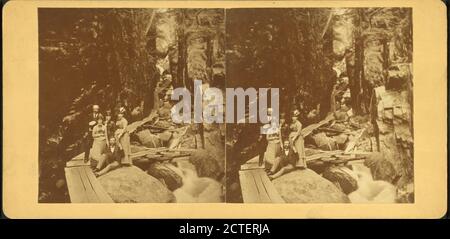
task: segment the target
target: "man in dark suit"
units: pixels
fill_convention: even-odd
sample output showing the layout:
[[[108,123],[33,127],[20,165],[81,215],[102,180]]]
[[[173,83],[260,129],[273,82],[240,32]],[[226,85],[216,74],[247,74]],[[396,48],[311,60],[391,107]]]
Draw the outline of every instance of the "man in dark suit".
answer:
[[[288,140],[284,141],[282,149],[275,159],[272,167],[268,174],[270,179],[274,179],[292,171],[295,170],[295,167],[298,156],[297,155],[294,151],[290,144]]]
[[[110,171],[120,167],[121,165],[121,160],[124,155],[124,152],[116,142],[116,138],[112,137],[109,140],[109,146],[101,156],[97,165],[95,169],[94,168],[94,173],[98,176],[105,174]]]
[[[93,105],[92,107],[92,111],[88,116],[88,122],[95,121],[96,123],[99,117],[103,117],[103,116],[100,112],[99,113],[100,109],[99,105]]]
[[[89,160],[90,155],[90,151],[92,147],[93,141],[92,132],[93,128],[96,123],[94,121],[90,121],[92,122],[89,122],[89,126],[88,130],[83,136],[83,148],[85,153],[84,156],[84,161],[86,164]]]

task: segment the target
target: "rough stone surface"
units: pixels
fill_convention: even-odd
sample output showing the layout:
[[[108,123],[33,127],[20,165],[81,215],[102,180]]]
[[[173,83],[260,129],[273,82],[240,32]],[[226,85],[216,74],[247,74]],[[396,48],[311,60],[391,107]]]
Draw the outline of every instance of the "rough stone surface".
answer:
[[[112,171],[98,178],[101,184],[106,191],[116,203],[166,203],[175,201],[174,195],[157,179],[149,175],[140,169],[134,166],[122,167]]]
[[[337,149],[335,140],[332,138],[327,136],[323,131],[312,136],[313,139],[316,145],[319,149],[326,150],[335,150]]]
[[[304,170],[297,170],[284,175],[272,181],[276,189],[287,203],[350,203],[349,198],[342,192],[331,182],[325,179],[313,171],[308,169]]]
[[[339,134],[341,135],[334,136],[332,137],[336,143],[338,147],[338,148],[343,149],[345,149],[345,145],[348,139],[348,135],[346,134]]]
[[[193,152],[189,158],[189,162],[193,164],[195,166],[197,173],[199,177],[209,177],[218,180],[223,176],[224,172],[223,168],[222,168],[212,154],[211,154],[206,150],[200,149],[198,150]]]
[[[370,168],[371,173],[374,180],[382,180],[390,183],[394,183],[394,181],[397,177],[398,175],[393,164],[389,161],[385,159],[382,153],[373,153],[366,159],[364,165],[365,165],[369,168]]]
[[[349,168],[340,166],[342,167],[330,167],[322,173],[322,176],[332,182],[346,194],[348,194],[356,190],[357,190],[358,186],[357,180],[349,173],[351,173]]]
[[[166,165],[169,163],[163,162],[154,162],[148,167],[147,172],[150,175],[154,177],[163,182],[168,188],[168,189],[172,191],[182,186],[182,178],[175,172],[169,167]]]
[[[142,145],[152,148],[156,147],[160,147],[162,146],[161,141],[158,137],[150,132],[150,130],[146,129],[136,133],[137,136]]]

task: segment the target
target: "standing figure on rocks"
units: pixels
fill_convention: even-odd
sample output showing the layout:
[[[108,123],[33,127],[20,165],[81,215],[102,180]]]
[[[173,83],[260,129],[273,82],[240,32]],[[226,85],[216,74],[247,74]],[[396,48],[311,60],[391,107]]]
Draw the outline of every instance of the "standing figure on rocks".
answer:
[[[266,171],[269,171],[274,164],[275,163],[275,159],[280,152],[281,151],[280,136],[279,132],[278,127],[274,127],[273,128],[271,124],[267,124],[263,126],[265,127],[263,128],[270,128],[268,133],[266,134],[267,144],[266,151],[264,157],[265,167]]]
[[[298,118],[299,118],[300,113],[297,109],[293,112],[292,121],[290,127],[291,132],[289,135],[289,140],[295,151],[298,155],[298,160],[296,164],[297,167],[301,168],[305,168],[307,167],[306,163],[306,159],[303,136],[301,132],[302,128],[302,125]]]
[[[105,124],[107,128],[107,137],[108,139],[112,137],[114,135],[115,123],[112,118],[112,115],[111,110],[107,110],[105,113]]]
[[[279,121],[280,127],[279,125],[280,131],[280,138],[283,142],[289,138],[289,125],[286,121],[285,119],[285,115],[283,112],[280,117],[280,123]],[[283,144],[282,146],[284,146]]]
[[[94,160],[99,160],[100,157],[103,153],[106,148],[107,145],[106,140],[106,124],[105,126],[103,122],[103,118],[102,116],[97,118],[97,124],[93,127],[92,134],[93,140],[93,144],[91,153]]]
[[[115,137],[117,142],[119,142],[119,147],[124,151],[124,155],[122,161],[120,162],[124,165],[132,165],[131,160],[129,157],[130,151],[131,153],[130,144],[130,138],[129,134],[127,130],[128,122],[124,117],[123,113],[119,113],[117,116],[116,126],[116,130],[114,134]]]

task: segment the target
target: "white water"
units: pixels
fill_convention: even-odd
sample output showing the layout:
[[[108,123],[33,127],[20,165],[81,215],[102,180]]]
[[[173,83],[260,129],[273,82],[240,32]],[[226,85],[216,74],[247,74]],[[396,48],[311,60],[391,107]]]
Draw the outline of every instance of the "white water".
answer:
[[[178,160],[174,162],[178,165],[176,166],[170,165],[169,167],[182,177],[183,186],[173,191],[174,194],[178,203],[195,203],[200,202],[207,203],[222,202],[222,185],[218,182],[213,179],[206,177],[198,177],[196,170],[194,165],[185,160]]]
[[[356,162],[351,164],[353,168],[352,172],[352,176],[357,180],[358,184],[358,189],[348,195],[348,196],[352,203],[394,203],[396,196],[396,187],[388,182],[379,180],[373,180],[372,173],[371,175],[370,169],[364,166],[362,162]]]

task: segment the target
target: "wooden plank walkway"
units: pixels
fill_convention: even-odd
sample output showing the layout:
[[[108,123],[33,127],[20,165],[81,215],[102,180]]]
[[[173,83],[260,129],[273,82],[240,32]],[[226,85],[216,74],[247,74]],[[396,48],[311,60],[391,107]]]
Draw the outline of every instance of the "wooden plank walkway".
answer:
[[[72,203],[115,203],[112,199],[106,192],[96,177],[93,173],[90,167],[89,163],[84,163],[84,152],[66,163],[65,173],[70,199]]]
[[[241,170],[239,172],[239,177],[243,198],[244,203],[285,203],[285,202],[276,190],[273,184],[268,177],[264,170],[264,166],[259,166],[259,158],[258,156],[251,159],[241,166]]]

